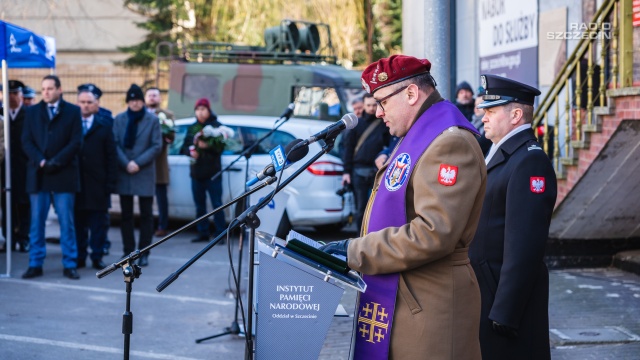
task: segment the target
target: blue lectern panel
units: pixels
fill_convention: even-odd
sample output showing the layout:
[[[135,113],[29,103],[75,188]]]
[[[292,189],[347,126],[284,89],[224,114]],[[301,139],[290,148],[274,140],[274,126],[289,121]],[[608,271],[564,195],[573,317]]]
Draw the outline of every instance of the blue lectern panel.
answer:
[[[260,271],[258,278],[256,353],[256,359],[260,360],[269,359],[317,359],[332,321],[333,316],[344,291],[342,288],[331,283],[324,281],[320,275],[304,271],[290,264],[273,257],[266,253],[260,251],[259,256]]]

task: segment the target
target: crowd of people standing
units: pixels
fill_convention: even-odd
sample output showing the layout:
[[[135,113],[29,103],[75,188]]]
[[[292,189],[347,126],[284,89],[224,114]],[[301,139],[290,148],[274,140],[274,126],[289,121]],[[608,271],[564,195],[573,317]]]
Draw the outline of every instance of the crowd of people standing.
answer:
[[[168,235],[168,212],[167,189],[169,182],[168,148],[175,138],[173,126],[174,115],[171,111],[161,108],[162,98],[158,88],[151,87],[145,90],[133,83],[126,93],[126,110],[114,116],[112,112],[99,106],[102,90],[92,83],[78,86],[76,104],[64,100],[61,80],[56,75],[46,75],[41,82],[41,102],[28,103],[36,97],[34,91],[19,80],[9,80],[7,111],[2,116],[2,121],[10,121],[10,141],[7,161],[11,161],[11,209],[5,209],[6,190],[4,166],[2,176],[3,235],[11,231],[13,250],[29,253],[29,267],[21,277],[28,279],[43,275],[43,264],[46,256],[45,223],[52,204],[60,226],[60,243],[62,254],[63,276],[72,279],[79,279],[78,268],[86,267],[88,257],[94,269],[103,269],[106,265],[101,259],[111,251],[107,233],[110,225],[111,194],[118,194],[121,208],[121,233],[123,241],[123,257],[138,249],[142,249],[151,244],[153,236],[162,237]],[[183,154],[193,157],[191,176],[193,180],[192,188],[198,214],[203,211],[203,195],[208,192],[214,205],[221,202],[221,185],[209,180],[213,174],[198,175],[198,168],[220,169],[221,149],[209,149],[206,156],[197,156],[202,152],[187,152]],[[199,113],[206,113],[205,120],[214,127],[220,126],[206,99],[200,99],[194,108],[198,121],[193,127],[200,123]],[[138,242],[136,242],[134,219],[134,200],[137,196],[140,217]],[[199,225],[199,236],[194,241],[210,240],[208,221]],[[225,229],[224,218],[215,218],[216,234]],[[149,251],[139,257],[138,266],[149,265]],[[154,231],[154,216],[152,210],[155,196],[158,209],[158,221]],[[191,134],[191,145],[198,146],[197,137]],[[0,142],[4,142],[4,132],[0,126]],[[0,249],[6,251],[7,241]],[[4,153],[0,153],[0,160],[4,160]],[[7,224],[8,214],[12,224]]]

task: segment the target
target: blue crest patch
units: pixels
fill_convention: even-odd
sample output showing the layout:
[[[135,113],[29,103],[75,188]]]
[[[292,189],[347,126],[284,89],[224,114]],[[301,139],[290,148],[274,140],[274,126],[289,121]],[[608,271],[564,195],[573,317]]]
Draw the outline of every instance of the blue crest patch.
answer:
[[[386,171],[384,180],[385,186],[388,191],[395,191],[402,187],[406,181],[408,179],[411,167],[411,159],[409,153],[402,153],[397,156],[390,164]]]

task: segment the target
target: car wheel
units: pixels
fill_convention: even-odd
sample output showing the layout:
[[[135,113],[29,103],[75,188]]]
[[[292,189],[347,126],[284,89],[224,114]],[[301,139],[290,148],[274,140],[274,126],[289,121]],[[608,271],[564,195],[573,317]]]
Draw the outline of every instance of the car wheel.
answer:
[[[285,211],[283,215],[280,223],[276,232],[275,236],[282,239],[286,239],[286,237],[291,230],[292,228],[287,212]]]
[[[332,224],[329,224],[314,226],[314,229],[319,232],[328,233],[334,232],[338,232],[346,225],[343,223],[336,223]]]

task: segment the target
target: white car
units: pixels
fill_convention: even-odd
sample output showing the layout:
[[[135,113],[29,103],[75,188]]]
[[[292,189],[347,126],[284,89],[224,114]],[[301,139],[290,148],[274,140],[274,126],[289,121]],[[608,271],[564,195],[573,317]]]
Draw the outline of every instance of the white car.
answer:
[[[320,230],[339,229],[346,223],[353,212],[353,196],[348,192],[343,198],[335,193],[342,188],[341,179],[343,171],[342,162],[334,148],[329,154],[325,154],[303,172],[283,190],[289,194],[284,215],[277,233],[283,235],[293,226],[312,226]],[[169,217],[189,221],[195,219],[195,208],[192,196],[189,172],[191,158],[180,153],[188,127],[196,121],[194,117],[175,120],[176,138],[169,151],[170,182],[168,189]],[[301,119],[289,119],[268,138],[261,142],[249,160],[248,180],[271,162],[269,151],[278,145],[285,146],[294,139],[305,139],[327,127],[331,123],[324,121]],[[241,152],[272,129],[275,118],[260,116],[220,115],[218,121],[234,130],[235,136],[229,139],[222,157],[222,168],[225,169],[232,161],[236,160]],[[224,204],[245,192],[247,158],[243,157],[222,175],[223,187],[222,203]],[[284,171],[283,181],[315,154],[321,151],[321,146],[319,141],[310,145],[308,155]],[[228,223],[236,216],[235,205],[225,210],[225,217]],[[210,199],[206,201],[210,208]]]

